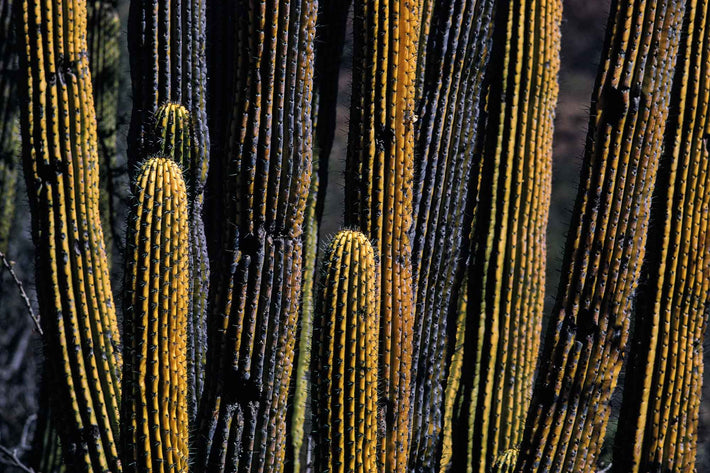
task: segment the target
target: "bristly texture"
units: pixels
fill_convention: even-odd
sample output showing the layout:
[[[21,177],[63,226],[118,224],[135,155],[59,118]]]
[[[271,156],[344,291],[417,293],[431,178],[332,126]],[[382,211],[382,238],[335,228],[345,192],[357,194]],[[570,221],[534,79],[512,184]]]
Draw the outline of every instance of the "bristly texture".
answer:
[[[124,363],[121,412],[121,439],[123,468],[128,472],[149,473],[167,472],[188,473],[189,424],[187,407],[187,326],[189,291],[189,245],[187,192],[180,167],[169,158],[155,157],[147,160],[141,167],[133,186],[133,193],[137,201],[131,213],[127,239],[127,255],[125,276],[124,329]]]
[[[408,461],[411,417],[410,412],[412,392],[413,299],[410,230],[412,219],[412,195],[415,111],[414,106],[414,90],[420,17],[417,3],[406,0],[354,0],[353,87],[345,184],[345,225],[362,231],[372,242],[381,261],[380,392],[381,414],[385,420],[386,433],[381,446],[386,452],[386,470],[392,472],[406,472]]]
[[[412,223],[413,246],[412,257],[415,304],[413,367],[414,395],[412,407],[412,442],[410,448],[409,469],[416,471],[437,471],[438,465],[437,456],[441,448],[444,408],[444,388],[446,380],[448,316],[455,292],[456,275],[463,263],[459,252],[465,227],[470,229],[470,218],[464,213],[477,133],[477,122],[482,80],[488,60],[492,27],[493,0],[448,0],[429,3],[431,20],[430,37],[426,37],[423,30],[420,60],[426,58],[418,107],[418,118],[415,127],[413,206],[414,216]]]
[[[558,90],[561,9],[561,0],[516,0],[497,3],[491,57],[484,84],[486,95],[481,125],[481,142],[476,151],[477,161],[471,180],[469,199],[473,202],[474,217],[468,266],[468,295],[461,378],[456,397],[453,422],[451,471],[489,472],[500,452],[519,444],[531,395],[538,351],[544,300],[546,245],[546,231],[550,201],[553,122]]]
[[[18,9],[18,37],[21,69],[19,74],[23,154],[28,195],[32,213],[33,240],[36,248],[36,278],[44,338],[45,359],[49,365],[53,410],[67,466],[73,472],[121,472],[117,449],[120,368],[119,336],[99,212],[99,185],[96,122],[86,40],[86,5],[83,1],[59,0],[48,3],[35,0],[23,0]]]
[[[302,229],[310,181],[313,142],[311,115],[316,7],[315,0],[270,0],[259,3],[237,0],[235,57],[223,58],[235,62],[233,96],[224,98],[232,104],[228,142],[220,164],[223,223],[223,231],[214,261],[220,263],[212,279],[213,289],[210,293],[209,343],[204,391],[198,414],[198,434],[193,467],[194,471],[255,472],[279,472],[283,470],[286,447],[287,411],[293,366],[301,287],[303,246]],[[235,5],[221,4],[214,7],[230,11]]]
[[[653,190],[669,108],[670,90],[686,5],[680,0],[645,1],[617,0],[612,3],[603,57],[593,96],[588,135],[578,195],[568,238],[557,300],[548,333],[542,363],[527,420],[516,471],[524,472],[571,471],[583,473],[597,471],[597,459],[602,446],[610,412],[610,396],[616,385],[628,339],[630,313],[643,259]]]
[[[664,151],[661,160],[651,212],[651,225],[643,271],[645,277],[636,297],[636,317],[624,387],[624,396],[615,443],[612,471],[620,473],[639,473],[653,471],[694,472],[697,444],[697,429],[703,371],[703,343],[710,277],[708,237],[708,209],[710,205],[710,184],[708,138],[710,131],[708,104],[710,95],[710,3],[693,0],[687,3],[683,34],[676,68]]]
[[[377,439],[381,434],[378,422],[378,405],[377,382],[378,360],[379,306],[378,269],[374,251],[369,241],[362,233],[345,230],[337,234],[328,247],[322,267],[322,285],[319,293],[314,324],[314,335],[317,349],[313,355],[313,380],[314,386],[313,409],[315,432],[315,471],[377,473],[383,471],[384,465]]]

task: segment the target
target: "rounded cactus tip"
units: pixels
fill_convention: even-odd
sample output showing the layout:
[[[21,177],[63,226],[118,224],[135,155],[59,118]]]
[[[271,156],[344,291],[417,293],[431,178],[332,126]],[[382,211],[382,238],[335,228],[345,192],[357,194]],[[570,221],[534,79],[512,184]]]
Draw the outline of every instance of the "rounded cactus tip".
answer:
[[[492,472],[495,473],[513,473],[517,460],[518,454],[518,449],[508,449],[499,454],[493,467]]]

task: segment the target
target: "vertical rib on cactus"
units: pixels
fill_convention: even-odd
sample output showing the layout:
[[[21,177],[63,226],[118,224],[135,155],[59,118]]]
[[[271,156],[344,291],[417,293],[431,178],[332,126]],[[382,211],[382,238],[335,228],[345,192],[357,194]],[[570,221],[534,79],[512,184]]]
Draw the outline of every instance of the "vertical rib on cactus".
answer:
[[[369,241],[362,233],[344,230],[338,233],[329,245],[323,264],[322,283],[317,304],[314,333],[317,349],[313,357],[313,371],[314,393],[313,410],[315,430],[315,471],[376,473],[382,471],[383,461],[379,445],[377,377],[378,365],[379,301],[378,270],[374,251]]]
[[[410,469],[418,471],[434,471],[437,467],[436,455],[442,439],[444,386],[446,382],[446,357],[447,318],[451,304],[454,276],[460,264],[459,251],[463,235],[465,198],[472,166],[481,84],[488,59],[493,1],[448,0],[436,3],[432,8],[432,34],[428,39],[421,105],[415,131],[414,188],[413,197],[414,221],[412,262],[416,307],[413,378],[415,382]]]
[[[492,473],[513,473],[515,470],[515,466],[518,454],[518,451],[515,449],[508,449],[499,455],[492,469]]]
[[[603,58],[593,95],[591,116],[580,185],[567,244],[557,301],[549,328],[542,365],[529,411],[516,471],[565,471],[594,472],[609,417],[611,393],[616,385],[628,337],[629,315],[644,253],[652,194],[669,103],[671,77],[675,65],[685,2],[673,0],[655,2],[616,0],[612,4]]]
[[[119,15],[114,4],[104,0],[87,0],[88,28],[87,35],[89,58],[97,120],[98,149],[100,168],[100,208],[108,257],[110,266],[116,225],[115,221],[113,172],[117,169],[116,148],[120,54],[119,43],[121,36]]]
[[[544,298],[546,248],[545,243],[549,207],[554,109],[557,101],[560,38],[561,4],[560,0],[518,0],[497,3],[492,54],[484,85],[487,93],[479,154],[481,162],[471,179],[485,183],[473,189],[471,197],[476,204],[468,271],[468,298],[462,373],[457,396],[452,439],[452,471],[489,471],[500,452],[517,446],[523,429],[526,411],[531,395],[538,350]]]
[[[44,373],[41,380],[39,395],[39,405],[35,427],[35,431],[28,465],[36,471],[44,473],[63,473],[66,469],[64,464],[60,440],[58,434],[56,427],[53,422],[52,409],[50,403],[50,396],[51,384],[48,378],[47,363],[45,360]]]
[[[666,131],[666,145],[660,165],[650,222],[660,228],[649,233],[646,257],[642,271],[647,275],[637,295],[635,327],[631,345],[630,364],[626,371],[623,400],[614,450],[613,471],[629,473],[653,471],[693,472],[695,467],[696,438],[702,374],[702,345],[709,284],[707,234],[710,178],[707,139],[710,128],[708,101],[710,94],[710,7],[707,2],[688,1],[682,43],[680,49],[671,99],[670,121]]]
[[[302,269],[302,226],[310,182],[312,147],[311,109],[316,5],[315,0],[269,1],[259,3],[238,0],[236,7],[240,12],[235,26],[237,38],[235,70],[229,140],[223,168],[224,224],[223,248],[218,248],[219,269],[212,281],[209,341],[205,387],[198,415],[199,423],[194,467],[196,471],[257,472],[282,470],[286,447],[286,412],[293,365]]]
[[[413,299],[410,230],[412,215],[412,201],[415,75],[420,18],[416,2],[401,0],[386,0],[379,2],[355,0],[353,82],[348,153],[346,165],[345,212],[346,225],[360,230],[372,240],[380,258],[381,270],[380,386],[386,429],[383,445],[386,449],[386,471],[406,472],[409,452],[413,327]]]
[[[121,414],[121,438],[123,466],[127,472],[187,472],[189,454],[188,443],[189,438],[187,403],[187,325],[189,294],[189,245],[187,192],[180,167],[168,158],[156,157],[148,160],[142,165],[134,183],[133,192],[137,200],[130,219],[127,241],[126,281],[124,330],[125,346]]]
[[[20,48],[21,123],[25,174],[32,215],[33,238],[36,250],[36,274],[39,303],[44,333],[45,358],[48,362],[54,400],[56,425],[60,433],[67,467],[77,472],[122,470],[117,455],[120,354],[118,350],[119,334],[111,291],[99,211],[98,170],[96,123],[86,41],[86,6],[84,1],[59,0],[48,3],[35,0],[23,0],[18,9],[18,33]]]

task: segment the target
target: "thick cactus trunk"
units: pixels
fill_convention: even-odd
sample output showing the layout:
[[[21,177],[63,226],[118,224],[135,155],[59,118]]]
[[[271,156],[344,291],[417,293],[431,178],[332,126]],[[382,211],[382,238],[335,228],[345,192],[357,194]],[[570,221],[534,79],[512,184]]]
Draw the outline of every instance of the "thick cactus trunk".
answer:
[[[685,7],[682,1],[615,0],[612,4],[603,58],[593,96],[591,115],[580,186],[568,239],[557,301],[551,321],[541,369],[528,416],[516,471],[529,472],[565,471],[586,472],[596,471],[596,461],[602,445],[610,412],[610,396],[616,385],[628,338],[629,316],[643,258],[653,189],[668,111],[671,84]]]
[[[187,325],[189,297],[189,245],[187,192],[180,167],[169,158],[151,158],[142,165],[135,182],[133,192],[137,199],[136,206],[131,213],[127,241],[127,259],[125,275],[125,317],[124,321],[125,355],[121,412],[121,441],[124,470],[138,473],[187,472],[189,451],[187,364]]]
[[[688,1],[682,42],[674,79],[670,116],[651,215],[651,227],[643,270],[647,276],[637,295],[635,327],[631,345],[630,362],[626,370],[624,397],[614,449],[613,471],[628,473],[655,471],[694,472],[698,415],[701,396],[703,361],[702,347],[708,297],[710,250],[707,239],[710,175],[707,141],[710,128],[708,101],[710,94],[710,7],[706,2]]]
[[[23,152],[36,255],[36,274],[39,302],[44,332],[45,357],[48,362],[57,427],[60,433],[67,466],[74,471],[121,471],[117,451],[120,357],[118,350],[119,337],[99,213],[97,132],[86,41],[86,6],[83,1],[59,0],[49,4],[26,0],[19,5],[20,80]]]
[[[302,271],[302,228],[310,181],[312,150],[311,112],[316,4],[313,0],[274,0],[259,4],[239,0],[235,3],[238,12],[236,54],[229,141],[222,165],[224,230],[217,258],[219,265],[212,282],[207,375],[199,413],[198,442],[194,467],[196,471],[282,472],[286,446],[286,415],[294,356]]]
[[[341,231],[334,238],[328,248],[322,267],[323,284],[318,296],[314,333],[317,349],[313,356],[315,451],[315,471],[376,473],[383,471],[384,463],[377,440],[381,434],[378,422],[378,396],[377,391],[379,312],[379,276],[374,250],[365,236],[359,232]]]

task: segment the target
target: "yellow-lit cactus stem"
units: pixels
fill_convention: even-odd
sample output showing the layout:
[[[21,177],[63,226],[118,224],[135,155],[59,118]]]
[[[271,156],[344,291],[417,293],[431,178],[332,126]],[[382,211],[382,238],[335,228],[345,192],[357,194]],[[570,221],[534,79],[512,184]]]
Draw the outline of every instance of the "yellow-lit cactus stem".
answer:
[[[49,3],[32,0],[21,0],[16,11],[20,62],[19,80],[24,172],[32,215],[33,239],[36,251],[36,275],[39,304],[43,326],[44,357],[48,364],[55,424],[60,434],[67,469],[73,472],[120,472],[121,468],[117,450],[120,365],[119,334],[110,283],[99,210],[99,185],[96,122],[86,40],[86,2],[78,0],[59,0]]]
[[[448,0],[430,3],[432,27],[429,38],[421,37],[428,44],[419,46],[427,50],[424,72],[421,107],[415,127],[415,157],[414,161],[412,266],[415,295],[415,312],[413,362],[414,398],[412,402],[412,439],[410,449],[409,469],[415,471],[435,471],[442,442],[443,415],[447,365],[451,352],[447,347],[446,338],[457,331],[449,328],[450,308],[465,261],[461,256],[465,226],[470,230],[470,216],[465,212],[467,191],[475,183],[469,182],[474,157],[482,80],[486,69],[492,25],[493,1]]]
[[[508,449],[503,452],[498,456],[496,461],[492,468],[491,473],[514,473],[515,469],[515,465],[517,460],[518,452],[516,449]]]
[[[155,127],[152,138],[154,147],[159,155],[171,157],[183,170],[187,183],[188,194],[193,197],[189,202],[190,238],[190,299],[188,325],[188,353],[187,357],[189,398],[188,405],[190,419],[194,420],[200,395],[202,390],[206,352],[206,316],[209,269],[203,222],[201,214],[202,192],[199,188],[201,179],[200,165],[199,156],[193,136],[192,116],[184,106],[176,103],[166,103],[158,109],[155,119]]]
[[[469,199],[476,203],[467,268],[467,313],[464,334],[462,369],[453,418],[451,471],[489,472],[501,452],[519,445],[531,396],[542,322],[545,283],[546,235],[551,174],[553,117],[557,100],[561,17],[561,0],[517,0],[496,3],[491,59],[483,87],[487,90],[481,127],[481,143],[475,149],[480,165],[474,167]]]
[[[708,209],[710,205],[710,185],[708,137],[710,132],[708,105],[710,95],[710,4],[694,0],[687,2],[686,17],[671,98],[671,110],[651,214],[651,222],[657,229],[649,233],[644,270],[645,277],[636,297],[636,317],[631,345],[629,365],[626,370],[623,399],[614,449],[612,471],[630,473],[655,471],[694,472],[702,369],[702,348],[710,275],[708,239]]]
[[[323,263],[321,287],[319,291],[314,327],[315,350],[313,356],[313,377],[314,389],[313,408],[315,436],[315,471],[376,473],[384,471],[384,464],[377,438],[382,434],[378,417],[378,396],[377,392],[379,313],[378,265],[374,251],[368,239],[360,232],[345,230],[337,233],[328,247]]]
[[[380,387],[379,394],[386,431],[382,444],[386,452],[386,470],[393,472],[407,471],[411,428],[413,332],[414,317],[410,231],[412,223],[412,200],[415,108],[414,104],[416,63],[420,20],[417,1],[387,0],[379,2],[354,0],[353,89],[352,93],[345,187],[345,224],[364,233],[372,242],[377,251],[381,266]]]
[[[668,114],[671,89],[686,3],[681,1],[653,2],[618,0],[612,6],[603,55],[593,96],[590,122],[579,188],[562,267],[562,275],[539,372],[527,418],[516,470],[524,473],[558,471],[597,472],[597,462],[611,410],[610,399],[617,383],[627,345],[631,309],[644,255],[652,197]]]
[[[140,167],[133,189],[136,202],[131,214],[127,239],[127,256],[125,276],[124,329],[125,347],[121,413],[121,438],[123,467],[125,471],[139,473],[188,472],[189,434],[187,404],[187,325],[189,294],[189,259],[188,206],[186,188],[180,167],[169,158],[152,157]]]

